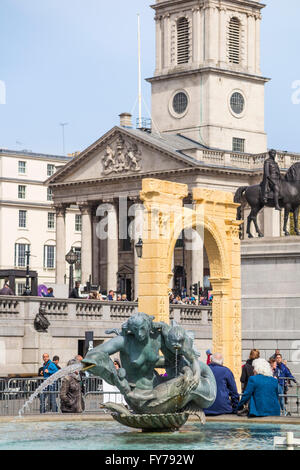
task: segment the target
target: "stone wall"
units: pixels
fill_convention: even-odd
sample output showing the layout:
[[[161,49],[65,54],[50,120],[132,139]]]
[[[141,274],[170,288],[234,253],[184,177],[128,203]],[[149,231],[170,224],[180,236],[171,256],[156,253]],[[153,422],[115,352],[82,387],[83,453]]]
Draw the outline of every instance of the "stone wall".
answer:
[[[242,309],[243,315],[242,319],[243,339],[243,360],[247,359],[250,349],[255,348],[260,349],[262,357],[268,358],[274,353],[275,349],[280,349],[284,359],[288,361],[291,371],[300,378],[300,239],[296,237],[279,237],[275,238],[249,239],[242,242]]]
[[[55,354],[60,357],[62,366],[66,365],[67,361],[78,353],[78,340],[85,340],[85,331],[93,331],[95,341],[104,341],[113,335],[107,336],[104,331],[113,328],[120,328],[125,321],[138,310],[137,303],[129,302],[104,302],[85,300],[59,299],[43,299],[36,297],[25,298],[19,297],[2,297],[0,299],[0,376],[6,376],[10,374],[36,374],[42,362],[42,354],[48,352],[51,359]],[[206,307],[175,305],[170,307],[170,317],[180,323],[194,336],[196,347],[206,348],[206,337],[210,342],[211,334],[211,309]],[[48,332],[38,333],[34,328],[34,320],[41,304],[45,307],[46,316],[50,322]]]

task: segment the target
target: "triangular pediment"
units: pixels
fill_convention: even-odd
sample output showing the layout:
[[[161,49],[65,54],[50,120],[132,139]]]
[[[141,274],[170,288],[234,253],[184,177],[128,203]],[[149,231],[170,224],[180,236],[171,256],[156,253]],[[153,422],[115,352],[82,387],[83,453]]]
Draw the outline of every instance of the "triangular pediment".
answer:
[[[94,180],[105,178],[120,177],[151,173],[154,171],[165,171],[194,166],[196,165],[192,158],[184,155],[171,148],[167,148],[163,141],[161,146],[158,139],[155,139],[145,132],[141,131],[131,131],[120,127],[116,127],[84,151],[61,169],[46,182],[49,184],[57,184],[70,183]]]

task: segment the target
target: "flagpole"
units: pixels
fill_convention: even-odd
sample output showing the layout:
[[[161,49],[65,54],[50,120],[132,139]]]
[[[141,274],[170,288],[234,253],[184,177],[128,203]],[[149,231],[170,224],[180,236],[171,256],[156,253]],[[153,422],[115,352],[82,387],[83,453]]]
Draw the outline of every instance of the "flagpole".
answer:
[[[141,42],[140,23],[140,14],[138,14],[138,64],[138,93],[139,113],[139,123],[138,128],[142,127],[142,100],[141,81]]]

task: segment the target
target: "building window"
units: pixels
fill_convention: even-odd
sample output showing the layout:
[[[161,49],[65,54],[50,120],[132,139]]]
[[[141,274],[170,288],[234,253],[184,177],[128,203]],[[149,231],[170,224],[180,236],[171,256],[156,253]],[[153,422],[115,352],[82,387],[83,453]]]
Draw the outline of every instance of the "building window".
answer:
[[[183,17],[178,20],[177,25],[177,64],[184,64],[189,62],[190,54],[190,47],[189,38],[190,34],[189,27],[189,22],[187,18]]]
[[[234,136],[233,141],[233,152],[245,152],[245,139],[239,138],[235,138]]]
[[[182,114],[186,111],[188,104],[188,99],[187,95],[183,92],[178,92],[180,93],[176,93],[173,99],[173,108],[176,114]]]
[[[240,63],[241,47],[241,27],[239,19],[235,17],[232,17],[229,23],[228,47],[229,62],[234,64],[238,64]]]
[[[26,174],[26,162],[24,161],[19,161],[18,164],[18,173],[21,174]]]
[[[25,199],[26,195],[26,186],[22,185],[18,185],[18,198],[21,199]]]
[[[48,186],[47,191],[47,199],[48,201],[52,201],[53,199],[52,188],[49,188]]]
[[[25,290],[26,284],[24,282],[20,282],[16,284],[16,294],[19,296],[23,296],[23,294]]]
[[[27,216],[27,211],[21,210],[19,210],[19,228],[26,228]]]
[[[16,243],[15,246],[15,267],[25,267],[26,265],[26,250],[27,252],[30,248],[30,245],[26,244]]]
[[[55,165],[51,164],[47,164],[47,176],[52,176],[54,174],[55,170]]]
[[[232,111],[236,114],[241,114],[244,110],[245,104],[245,100],[242,94],[238,92],[234,92],[231,97],[230,100],[230,104]]]
[[[54,229],[55,227],[55,213],[49,212],[48,215],[48,229]]]
[[[82,218],[81,214],[75,214],[75,231],[77,232],[81,232],[82,230]]]
[[[49,269],[55,268],[55,246],[51,245],[45,245],[44,248],[44,268],[51,268]]]

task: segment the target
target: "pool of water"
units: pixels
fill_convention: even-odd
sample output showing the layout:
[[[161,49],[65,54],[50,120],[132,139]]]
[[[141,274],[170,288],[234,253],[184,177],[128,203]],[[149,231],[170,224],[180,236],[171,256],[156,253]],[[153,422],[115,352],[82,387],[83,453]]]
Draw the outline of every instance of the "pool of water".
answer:
[[[147,434],[125,427],[113,422],[90,421],[80,422],[23,422],[19,420],[7,423],[0,423],[0,450],[119,450],[218,450],[222,449],[229,450],[273,450],[273,436],[282,436],[289,431],[294,432],[295,437],[300,437],[300,427],[295,425],[284,425],[245,423],[207,423],[204,427],[199,423],[190,423],[184,426],[180,431],[173,433],[161,433]]]

